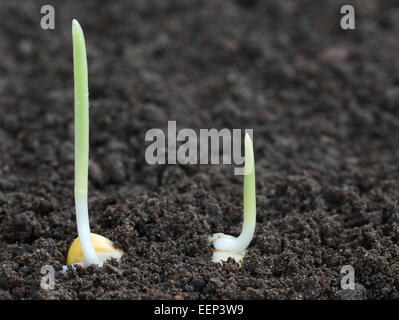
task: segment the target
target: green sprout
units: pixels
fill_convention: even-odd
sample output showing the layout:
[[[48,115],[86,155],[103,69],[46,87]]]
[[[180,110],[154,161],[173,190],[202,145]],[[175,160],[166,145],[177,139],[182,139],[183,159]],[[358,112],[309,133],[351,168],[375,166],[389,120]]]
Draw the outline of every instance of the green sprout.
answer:
[[[80,264],[84,266],[93,264],[101,266],[105,260],[112,258],[119,260],[122,255],[122,251],[115,248],[110,240],[101,236],[90,232],[87,195],[88,193],[88,173],[89,151],[89,107],[88,76],[86,50],[84,35],[81,26],[75,18],[72,23],[73,52],[74,74],[74,85],[75,143],[75,202],[78,236],[69,248],[67,259],[67,264]]]
[[[253,147],[250,136],[246,132],[245,139],[245,158],[244,177],[243,206],[244,216],[242,230],[239,236],[235,237],[230,235],[226,235],[222,233],[217,233],[210,236],[208,241],[212,242],[214,247],[212,261],[216,263],[220,263],[223,261],[227,261],[229,257],[233,258],[237,263],[241,264],[245,255],[245,251],[252,239],[254,234],[256,222],[256,197],[255,174],[255,167]]]

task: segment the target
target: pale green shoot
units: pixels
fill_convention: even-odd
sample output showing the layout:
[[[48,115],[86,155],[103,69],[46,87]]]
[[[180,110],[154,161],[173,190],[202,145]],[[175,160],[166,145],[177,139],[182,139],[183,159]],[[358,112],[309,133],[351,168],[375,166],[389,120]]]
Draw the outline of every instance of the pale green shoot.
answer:
[[[89,149],[89,107],[88,76],[86,50],[84,35],[81,26],[75,18],[72,23],[73,52],[74,74],[74,92],[75,138],[75,201],[77,225],[79,238],[86,265],[92,264],[101,265],[96,253],[91,239],[90,232],[87,197],[88,193],[88,171]]]
[[[213,234],[209,239],[213,244],[214,248],[212,262],[220,263],[223,261],[227,261],[230,256],[240,264],[241,264],[245,255],[245,251],[252,239],[254,234],[256,222],[256,197],[255,174],[255,167],[253,147],[250,136],[246,132],[245,139],[245,158],[244,179],[243,206],[244,216],[242,230],[238,238],[220,233]]]

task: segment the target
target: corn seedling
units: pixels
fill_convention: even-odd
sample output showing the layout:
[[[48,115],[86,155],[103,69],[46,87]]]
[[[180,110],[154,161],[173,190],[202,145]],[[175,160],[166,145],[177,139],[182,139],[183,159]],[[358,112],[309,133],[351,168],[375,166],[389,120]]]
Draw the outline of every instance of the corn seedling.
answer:
[[[239,236],[237,237],[221,233],[217,233],[210,236],[209,240],[214,246],[212,261],[216,263],[220,263],[223,261],[227,261],[230,256],[232,258],[241,265],[245,255],[245,251],[252,239],[254,234],[256,222],[256,199],[255,176],[255,167],[253,147],[250,136],[246,133],[245,138],[245,157],[243,197],[243,206],[244,216],[242,230]]]
[[[101,266],[105,260],[112,258],[119,260],[123,253],[121,250],[116,249],[111,241],[106,238],[96,234],[90,233],[87,196],[88,190],[88,171],[89,149],[89,103],[87,62],[85,41],[83,32],[78,21],[74,19],[72,23],[73,52],[74,74],[74,96],[75,134],[75,203],[78,237],[73,242],[69,249],[67,257],[67,264],[79,264],[85,266],[93,264]]]

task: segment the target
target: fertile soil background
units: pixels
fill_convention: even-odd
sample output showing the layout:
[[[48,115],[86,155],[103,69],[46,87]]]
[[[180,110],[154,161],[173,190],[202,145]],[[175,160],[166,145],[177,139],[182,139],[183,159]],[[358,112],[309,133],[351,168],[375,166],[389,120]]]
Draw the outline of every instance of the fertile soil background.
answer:
[[[47,1],[55,10],[56,30],[41,30],[41,1],[2,1],[0,8],[0,299],[395,299],[399,299],[399,112],[399,1],[255,1],[157,1]],[[254,128],[257,189],[257,222],[255,235],[240,269],[232,259],[220,266],[211,262],[212,249],[206,238],[217,231],[238,236],[242,221],[242,177],[233,175],[233,166],[205,165],[148,165],[145,161],[145,132],[153,127],[167,130],[167,120],[176,120],[178,129]],[[87,42],[90,95],[90,153],[89,208],[92,231],[109,238],[125,251],[121,264],[111,261],[101,268],[91,267],[56,276],[55,289],[46,291],[40,288],[42,266],[50,265],[59,271],[65,263],[68,247],[77,235],[74,206],[73,79],[71,19],[77,17],[83,28]],[[352,4],[356,11],[356,30],[341,30],[339,10],[343,4]],[[355,270],[356,290],[341,290],[341,268],[351,264]]]

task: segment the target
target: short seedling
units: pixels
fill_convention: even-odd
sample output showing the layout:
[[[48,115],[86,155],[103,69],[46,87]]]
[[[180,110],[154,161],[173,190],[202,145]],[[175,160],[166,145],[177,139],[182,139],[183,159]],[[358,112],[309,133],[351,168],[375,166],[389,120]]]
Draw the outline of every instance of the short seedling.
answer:
[[[214,247],[212,261],[216,263],[220,263],[223,261],[227,261],[230,256],[232,258],[241,265],[245,255],[245,251],[252,239],[254,234],[256,221],[256,201],[255,178],[255,170],[254,155],[252,143],[250,136],[246,133],[245,138],[245,156],[244,179],[244,192],[243,199],[244,203],[243,207],[244,215],[242,230],[238,238],[233,236],[217,233],[210,236],[209,241],[212,242]]]
[[[75,202],[78,236],[73,242],[69,249],[67,259],[67,264],[79,264],[83,266],[94,264],[101,266],[105,260],[112,258],[119,260],[123,254],[122,250],[116,249],[111,241],[104,237],[90,232],[87,195],[88,191],[88,171],[89,149],[89,113],[88,82],[87,61],[84,35],[80,25],[77,20],[73,20],[72,25],[73,50],[75,98],[74,115],[75,113]]]

